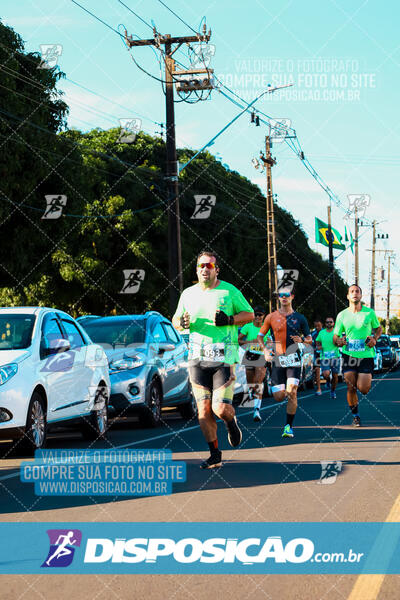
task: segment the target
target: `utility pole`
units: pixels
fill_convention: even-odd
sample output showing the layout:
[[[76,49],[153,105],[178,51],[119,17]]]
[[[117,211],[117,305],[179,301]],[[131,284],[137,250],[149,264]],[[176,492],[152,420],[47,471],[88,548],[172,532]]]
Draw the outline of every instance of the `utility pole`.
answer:
[[[354,238],[355,258],[355,284],[359,286],[359,252],[358,231],[358,212],[357,205],[355,205],[355,210],[354,208],[355,214],[355,234]]]
[[[392,259],[394,254],[395,254],[393,250],[386,250],[382,249],[376,250],[375,248],[375,252],[381,253],[385,253],[385,259],[386,257],[388,262],[387,269],[387,299],[386,316],[386,320],[385,333],[388,334],[389,332],[390,308],[390,294],[391,290],[390,283],[390,268]]]
[[[372,255],[371,278],[371,289],[370,304],[370,308],[375,309],[375,265],[376,231],[376,222],[377,221],[373,220],[372,233],[373,231],[372,240]]]
[[[385,333],[388,334],[389,332],[390,310],[390,290],[391,292],[390,283],[390,269],[392,254],[388,252],[387,258],[388,262],[387,273],[387,305],[386,318],[386,322]]]
[[[265,139],[265,157],[261,155],[263,161],[266,169],[267,185],[266,203],[267,221],[267,247],[268,269],[269,301],[269,313],[277,309],[277,274],[276,241],[274,215],[274,200],[272,184],[272,166],[276,164],[276,160],[271,157],[271,148],[272,144],[268,134]]]
[[[125,32],[125,41],[129,48],[140,46],[154,46],[158,48],[163,45],[165,53],[165,87],[166,109],[166,173],[168,222],[168,252],[169,274],[169,291],[170,311],[172,315],[176,308],[180,293],[183,287],[180,228],[180,218],[178,174],[176,147],[174,105],[174,86],[175,62],[172,57],[175,52],[183,43],[208,42],[211,36],[211,32],[206,33],[205,23],[203,33],[195,36],[173,37],[169,34],[161,35],[154,29],[154,39],[135,40]]]
[[[334,316],[336,316],[337,312],[336,292],[335,277],[334,257],[333,252],[333,238],[331,224],[331,200],[327,208],[328,216],[328,235],[329,253],[328,257],[330,277],[330,288],[332,296],[332,311]]]

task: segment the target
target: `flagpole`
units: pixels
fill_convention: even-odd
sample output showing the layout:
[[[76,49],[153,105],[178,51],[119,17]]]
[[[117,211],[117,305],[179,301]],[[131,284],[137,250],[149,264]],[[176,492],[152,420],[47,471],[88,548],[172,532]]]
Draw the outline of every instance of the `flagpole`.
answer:
[[[333,238],[331,224],[331,201],[329,198],[329,204],[327,208],[328,214],[328,232],[329,254],[329,261],[330,283],[330,288],[332,295],[332,308],[333,312],[332,317],[336,319],[337,311],[336,293],[335,284],[335,272],[333,250]]]

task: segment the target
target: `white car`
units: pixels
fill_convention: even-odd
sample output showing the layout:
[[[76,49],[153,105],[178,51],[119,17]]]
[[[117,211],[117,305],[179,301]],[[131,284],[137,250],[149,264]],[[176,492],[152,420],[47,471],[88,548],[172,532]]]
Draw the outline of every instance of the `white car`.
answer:
[[[108,420],[108,402],[110,387],[107,358],[102,347],[92,342],[87,334],[71,316],[60,310],[40,307],[11,307],[0,309],[0,439],[19,440],[17,444],[32,450],[44,447],[48,429],[58,425],[78,425],[89,439],[104,438],[107,428]]]

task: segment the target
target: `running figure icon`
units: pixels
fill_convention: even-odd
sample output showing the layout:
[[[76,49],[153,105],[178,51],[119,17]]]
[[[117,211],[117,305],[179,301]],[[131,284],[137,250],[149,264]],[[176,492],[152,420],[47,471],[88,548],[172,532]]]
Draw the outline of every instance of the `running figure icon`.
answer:
[[[53,559],[62,557],[73,553],[73,550],[72,550],[66,546],[77,544],[77,540],[73,539],[74,533],[73,531],[69,531],[68,534],[59,536],[55,543],[57,545],[57,549],[55,551],[48,559],[45,564],[49,566]]]

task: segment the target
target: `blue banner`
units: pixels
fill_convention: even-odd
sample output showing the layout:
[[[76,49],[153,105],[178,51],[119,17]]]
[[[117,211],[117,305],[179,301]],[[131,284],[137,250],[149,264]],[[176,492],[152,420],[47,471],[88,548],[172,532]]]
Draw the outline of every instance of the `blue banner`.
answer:
[[[400,574],[400,523],[130,523],[0,523],[0,539],[8,541],[0,546],[0,574],[62,573],[67,574],[173,574],[177,573],[200,574]]]

